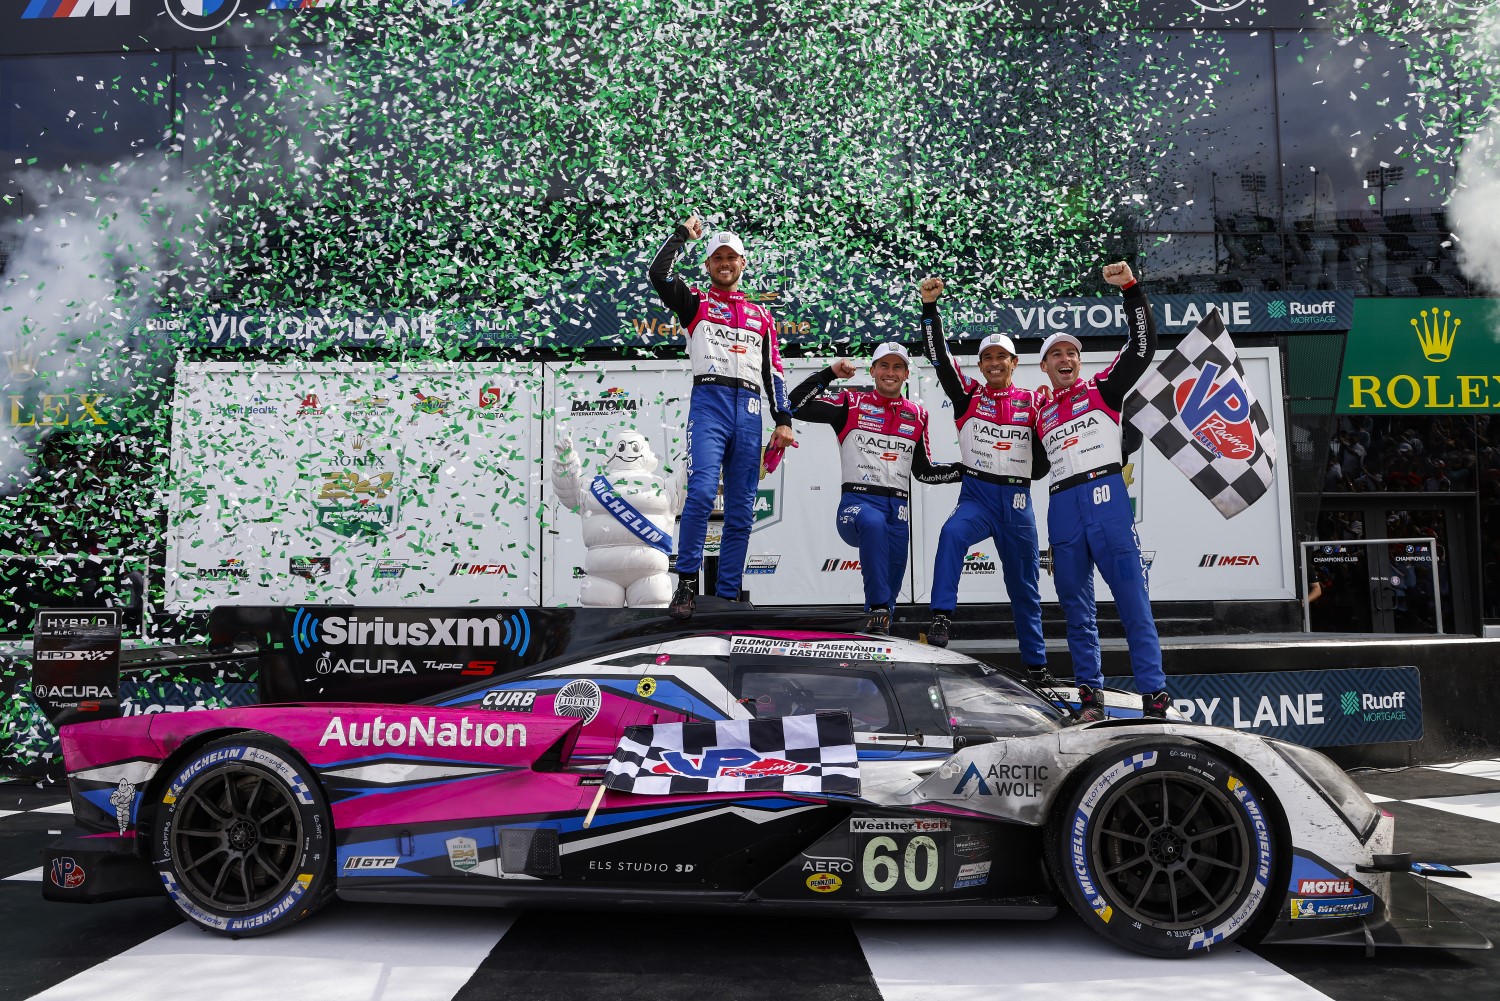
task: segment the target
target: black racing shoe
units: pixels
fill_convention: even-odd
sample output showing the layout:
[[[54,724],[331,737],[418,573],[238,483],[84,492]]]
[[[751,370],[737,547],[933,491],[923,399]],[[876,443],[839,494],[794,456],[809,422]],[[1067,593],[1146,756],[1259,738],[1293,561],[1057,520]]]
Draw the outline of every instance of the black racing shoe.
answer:
[[[950,620],[947,614],[935,613],[932,621],[927,630],[926,638],[928,645],[944,648],[948,646],[950,637]]]
[[[1101,721],[1107,718],[1100,692],[1089,685],[1079,683],[1078,688],[1080,706],[1079,713],[1080,722],[1094,722]]]
[[[1142,709],[1143,717],[1165,719],[1167,714],[1167,709],[1170,704],[1170,698],[1168,692],[1164,690],[1154,693],[1142,694]]]
[[[863,631],[867,633],[881,635],[888,633],[891,619],[891,612],[887,609],[877,609],[869,612],[864,624]]]
[[[671,618],[678,620],[685,620],[691,617],[694,613],[696,606],[697,589],[698,583],[695,577],[681,577],[669,605],[669,614]]]

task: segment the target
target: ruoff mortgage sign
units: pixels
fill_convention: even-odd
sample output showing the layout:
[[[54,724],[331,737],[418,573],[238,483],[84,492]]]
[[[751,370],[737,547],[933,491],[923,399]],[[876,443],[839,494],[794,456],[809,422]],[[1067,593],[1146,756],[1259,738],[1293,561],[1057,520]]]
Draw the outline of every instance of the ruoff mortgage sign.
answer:
[[[1494,412],[1500,405],[1500,349],[1492,329],[1500,312],[1500,299],[1406,299],[1356,299],[1354,324],[1349,333],[1336,411],[1349,414],[1425,414]]]

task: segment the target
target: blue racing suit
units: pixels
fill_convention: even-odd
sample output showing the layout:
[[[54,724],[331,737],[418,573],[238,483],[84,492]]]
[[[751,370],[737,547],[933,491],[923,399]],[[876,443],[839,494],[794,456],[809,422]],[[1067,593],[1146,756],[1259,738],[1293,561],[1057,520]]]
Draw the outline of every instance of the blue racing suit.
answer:
[[[940,531],[930,603],[933,614],[951,614],[956,607],[960,580],[969,547],[989,537],[998,551],[1024,665],[1038,669],[1046,665],[1039,586],[1038,534],[1030,496],[1030,481],[1046,473],[1045,452],[1034,446],[1034,426],[1038,399],[1031,391],[1012,386],[998,391],[964,375],[945,343],[936,303],[924,303],[921,320],[926,350],[955,414],[964,476],[957,506]]]
[[[1158,635],[1150,605],[1146,569],[1122,472],[1128,428],[1122,428],[1120,412],[1125,396],[1149,366],[1157,347],[1157,336],[1144,290],[1135,282],[1125,289],[1125,307],[1131,340],[1104,372],[1089,380],[1079,379],[1038,410],[1036,432],[1052,466],[1048,525],[1057,593],[1067,619],[1067,638],[1076,682],[1098,688],[1102,683],[1093,570],[1096,565],[1112,591],[1125,632],[1138,691],[1146,695],[1166,689]]]
[[[790,395],[795,417],[831,425],[838,433],[843,484],[835,526],[842,541],[859,549],[866,611],[892,609],[899,594],[909,555],[910,515],[909,492],[912,475],[927,483],[955,483],[962,475],[961,466],[931,463],[927,442],[928,412],[921,405],[902,397],[886,398],[873,391],[846,390],[832,396],[819,397],[835,377],[830,367],[804,381]]]
[[[650,281],[664,304],[674,312],[686,332],[693,379],[687,430],[687,487],[678,536],[678,574],[696,574],[701,568],[706,531],[723,472],[724,521],[715,594],[732,600],[739,597],[751,528],[762,453],[761,392],[766,393],[776,425],[790,427],[791,421],[774,320],[763,306],[749,302],[744,293],[711,286],[706,292],[690,286],[671,270],[689,235],[680,224],[650,264]]]

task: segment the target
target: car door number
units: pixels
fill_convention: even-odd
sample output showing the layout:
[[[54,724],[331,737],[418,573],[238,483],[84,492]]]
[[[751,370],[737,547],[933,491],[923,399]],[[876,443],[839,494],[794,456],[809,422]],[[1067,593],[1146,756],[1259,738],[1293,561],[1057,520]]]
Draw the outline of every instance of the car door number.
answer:
[[[894,838],[883,835],[871,838],[865,844],[861,854],[862,880],[865,888],[875,893],[919,893],[927,891],[939,884],[941,872],[941,853],[935,839],[926,835],[916,835],[902,842]]]

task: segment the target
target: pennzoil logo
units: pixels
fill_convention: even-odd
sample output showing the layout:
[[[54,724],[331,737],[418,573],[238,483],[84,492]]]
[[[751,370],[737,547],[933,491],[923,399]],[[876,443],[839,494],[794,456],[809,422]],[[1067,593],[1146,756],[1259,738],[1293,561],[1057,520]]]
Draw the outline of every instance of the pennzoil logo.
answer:
[[[842,889],[843,881],[841,877],[832,873],[816,873],[806,878],[806,885],[812,891],[820,893],[830,893]]]
[[[1450,310],[1442,310],[1440,318],[1438,307],[1423,310],[1410,320],[1426,360],[1441,364],[1449,359],[1462,319],[1453,317]]]

